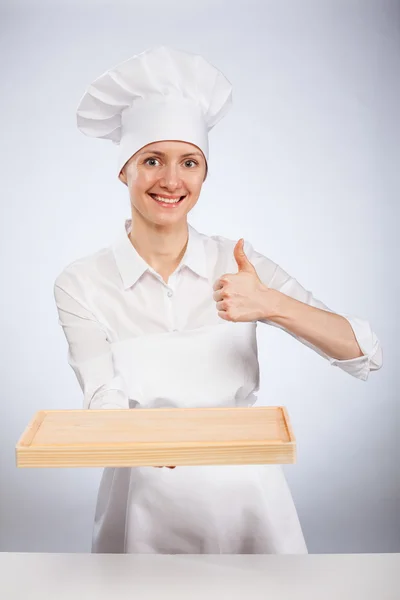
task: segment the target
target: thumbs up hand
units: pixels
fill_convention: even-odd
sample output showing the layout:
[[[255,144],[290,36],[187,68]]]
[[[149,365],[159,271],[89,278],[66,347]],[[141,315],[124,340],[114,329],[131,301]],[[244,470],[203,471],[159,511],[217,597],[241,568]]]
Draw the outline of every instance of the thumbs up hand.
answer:
[[[258,276],[256,269],[248,259],[244,251],[244,241],[242,238],[236,245],[234,249],[234,255],[238,268],[238,274],[226,274],[220,277],[215,283],[213,287],[214,292],[213,297],[215,301],[219,316],[224,320],[236,322],[248,322],[270,318],[270,315],[275,312],[275,305],[279,299],[275,295],[275,290],[270,289],[264,285]]]
[[[244,251],[244,240],[242,239],[235,245],[234,252],[234,257],[238,266],[238,272],[244,272],[254,274],[260,282],[257,274],[255,269],[251,262],[248,259]]]

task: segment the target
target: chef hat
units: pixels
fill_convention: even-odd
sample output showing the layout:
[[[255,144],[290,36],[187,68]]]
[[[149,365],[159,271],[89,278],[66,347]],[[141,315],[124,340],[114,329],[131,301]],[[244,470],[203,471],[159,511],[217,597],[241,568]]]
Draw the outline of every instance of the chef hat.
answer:
[[[208,133],[228,111],[231,105],[232,86],[222,73],[200,56],[161,46],[136,55],[104,73],[91,84],[82,98],[77,110],[77,124],[80,131],[89,136],[108,139],[119,145],[118,174],[129,159],[139,150],[148,144],[164,140],[177,140],[191,143],[199,148],[208,160]]]

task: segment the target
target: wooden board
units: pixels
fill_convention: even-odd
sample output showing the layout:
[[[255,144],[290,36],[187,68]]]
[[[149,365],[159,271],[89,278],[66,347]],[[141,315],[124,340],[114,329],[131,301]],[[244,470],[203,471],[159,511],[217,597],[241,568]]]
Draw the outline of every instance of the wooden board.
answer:
[[[53,410],[37,412],[16,446],[16,461],[18,467],[104,467],[250,464],[280,464],[295,463],[296,445],[286,408],[282,407],[247,407],[243,408],[175,408],[153,409],[111,410]]]

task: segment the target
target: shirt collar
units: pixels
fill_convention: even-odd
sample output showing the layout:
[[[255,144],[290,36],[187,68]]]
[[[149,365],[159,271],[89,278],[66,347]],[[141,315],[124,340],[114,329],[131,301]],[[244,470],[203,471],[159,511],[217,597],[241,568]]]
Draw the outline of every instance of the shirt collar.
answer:
[[[125,289],[132,287],[146,271],[154,271],[138,253],[132,244],[128,236],[131,224],[131,220],[126,220],[124,230],[113,246],[114,257]],[[198,232],[190,225],[188,225],[188,242],[185,254],[180,264],[180,268],[186,266],[199,276],[208,279],[206,255],[206,251],[202,235]]]

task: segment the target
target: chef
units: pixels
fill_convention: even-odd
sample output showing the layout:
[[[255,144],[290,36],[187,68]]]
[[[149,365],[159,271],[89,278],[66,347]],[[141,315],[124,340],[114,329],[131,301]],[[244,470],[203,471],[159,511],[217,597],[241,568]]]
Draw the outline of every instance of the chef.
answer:
[[[383,364],[380,343],[366,320],[333,312],[278,265],[255,250],[248,241],[203,235],[188,224],[188,214],[198,201],[209,164],[209,131],[225,116],[231,105],[231,85],[221,72],[201,57],[162,46],[135,56],[104,73],[89,86],[77,110],[78,128],[86,135],[110,140],[118,146],[117,174],[129,193],[130,213],[115,243],[68,265],[56,279],[54,290],[59,319],[68,343],[68,360],[83,391],[85,409],[133,409],[169,407],[250,407],[256,404],[259,385],[256,330],[259,323],[279,328],[322,356],[330,364],[363,381]],[[92,551],[106,553],[167,553],[300,554],[308,552],[293,500],[280,465],[203,466],[181,467],[160,464],[160,468],[106,468],[103,473],[96,506]]]

